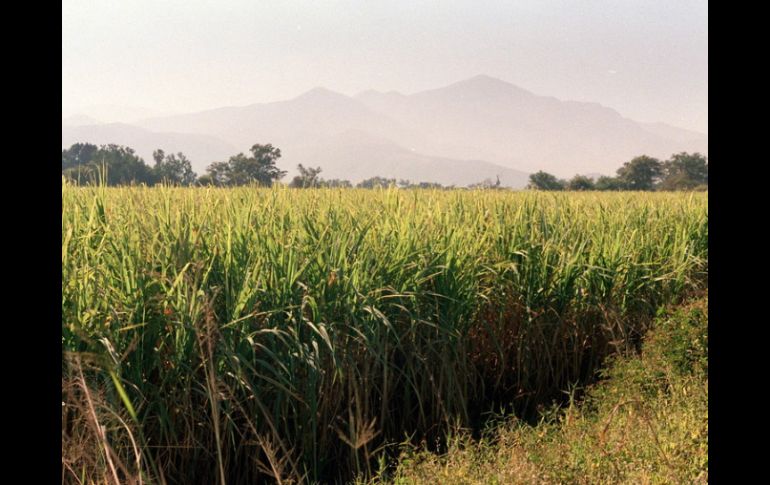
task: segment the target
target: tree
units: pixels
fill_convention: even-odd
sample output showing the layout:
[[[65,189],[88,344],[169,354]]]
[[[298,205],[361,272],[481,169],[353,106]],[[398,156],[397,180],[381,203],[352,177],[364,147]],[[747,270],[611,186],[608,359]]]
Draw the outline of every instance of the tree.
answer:
[[[230,170],[228,162],[214,162],[207,167],[207,174],[199,178],[199,183],[204,185],[225,186],[229,184],[229,179],[228,175]]]
[[[254,157],[248,159],[248,171],[252,178],[261,185],[268,186],[272,186],[273,182],[283,177],[288,172],[280,170],[276,166],[276,162],[281,156],[281,151],[270,144],[264,145],[256,144],[251,147],[251,151]]]
[[[563,190],[565,185],[564,181],[558,180],[554,175],[541,171],[530,175],[528,187],[529,189],[544,190]]]
[[[449,188],[451,188],[436,182],[425,182],[413,183],[407,179],[400,179],[398,183],[399,188],[406,189],[438,189],[443,190]]]
[[[376,188],[380,188],[395,187],[397,184],[395,177],[390,179],[378,176],[376,176],[365,180],[357,184],[356,187],[361,188],[371,189]]]
[[[322,180],[321,186],[325,187],[334,188],[352,188],[353,186],[351,182],[347,180],[335,179],[328,180]]]
[[[413,184],[409,185],[409,188],[430,189],[445,190],[443,189],[453,188],[453,186],[444,186],[440,183],[434,182],[421,182],[417,184]]]
[[[665,177],[661,184],[661,188],[665,190],[686,190],[708,185],[708,161],[706,157],[697,152],[692,154],[681,152],[682,153],[672,155],[664,164]]]
[[[155,163],[155,167],[156,167],[162,163],[165,157],[165,153],[162,149],[158,149],[153,152],[153,159]]]
[[[626,163],[617,171],[618,176],[628,190],[633,190],[644,191],[653,190],[663,174],[663,168],[662,164],[658,159],[644,155],[637,157]]]
[[[319,178],[319,174],[323,170],[319,167],[313,168],[312,167],[306,168],[300,163],[297,167],[299,175],[294,177],[289,186],[295,188],[307,188],[322,186],[323,180]]]
[[[140,183],[151,184],[155,182],[154,174],[151,168],[145,164],[144,160],[136,155],[132,148],[113,144],[103,145],[96,149],[94,145],[86,144],[76,144],[62,152],[62,172],[64,176],[73,180],[79,180],[97,182],[103,181],[108,185],[124,185],[134,183]]]
[[[281,151],[270,144],[265,145],[255,144],[251,149],[252,156],[248,157],[242,153],[231,157],[228,162],[214,162],[207,168],[208,176],[205,181],[215,185],[239,186],[254,183],[264,186],[269,187],[276,181],[283,177],[287,172],[279,169],[275,166],[276,161],[281,155]]]
[[[216,185],[211,175],[209,174],[204,174],[197,178],[196,183],[200,186],[212,186]]]
[[[580,175],[575,175],[567,184],[567,189],[573,191],[594,190],[595,186],[593,179],[586,176]]]
[[[480,182],[468,185],[467,188],[470,189],[501,189],[501,182],[498,175],[496,176],[496,180],[494,183],[489,177]]]
[[[84,165],[93,160],[94,154],[98,151],[98,147],[95,145],[87,143],[74,143],[70,148],[62,150],[62,170]]]
[[[600,176],[597,180],[594,185],[595,190],[604,191],[617,191],[624,190],[625,186],[624,187],[623,181],[616,177]]]
[[[196,174],[192,169],[191,162],[180,152],[176,154],[166,155],[163,150],[159,149],[152,153],[156,164],[153,169],[156,180],[177,185],[183,185],[188,186],[194,184],[197,178]]]
[[[99,151],[95,153],[96,162],[105,164],[107,168],[107,181],[109,185],[124,185],[134,183],[154,184],[155,180],[151,168],[145,164],[144,160],[136,155],[133,148],[112,144],[101,147]]]

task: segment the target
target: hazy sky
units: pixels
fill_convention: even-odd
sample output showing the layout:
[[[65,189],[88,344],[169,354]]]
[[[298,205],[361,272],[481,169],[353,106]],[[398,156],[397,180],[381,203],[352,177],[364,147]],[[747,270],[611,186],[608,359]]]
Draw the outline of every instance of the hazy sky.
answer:
[[[319,85],[350,95],[366,89],[396,90],[407,94],[448,84],[482,73],[505,80],[536,93],[563,99],[600,102],[637,121],[659,121],[707,133],[708,117],[708,0],[562,0],[479,0],[218,0],[62,0],[62,115],[85,114],[105,118],[128,118],[288,99]]]

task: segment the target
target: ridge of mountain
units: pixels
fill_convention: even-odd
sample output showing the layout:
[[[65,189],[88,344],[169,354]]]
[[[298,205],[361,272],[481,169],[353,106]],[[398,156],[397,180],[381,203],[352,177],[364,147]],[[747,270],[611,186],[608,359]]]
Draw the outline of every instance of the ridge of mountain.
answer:
[[[349,167],[362,167],[361,172],[369,173],[383,164],[382,145],[370,141],[378,139],[390,140],[386,152],[402,161],[397,165],[403,168],[411,152],[413,163],[426,162],[426,158],[491,164],[523,173],[544,170],[566,178],[578,173],[614,173],[625,161],[642,154],[664,158],[681,151],[699,151],[705,154],[709,148],[707,135],[658,123],[641,123],[624,117],[615,110],[597,103],[569,101],[538,95],[492,76],[480,75],[441,87],[407,94],[366,90],[351,97],[320,86],[286,100],[220,108],[185,114],[144,119],[136,123],[136,127],[163,136],[187,137],[201,159],[195,161],[200,167],[225,158],[224,145],[234,150],[229,155],[246,150],[255,143],[270,143],[282,149],[284,165],[292,167],[297,163],[312,163],[312,155],[328,164],[333,162],[330,153],[342,158],[340,164]],[[368,150],[363,150],[349,133],[357,133],[365,139]],[[217,146],[216,150],[200,150],[207,140]],[[88,126],[80,126],[78,133],[87,139]],[[334,140],[347,146],[333,147],[328,140]],[[304,154],[301,162],[293,154]]]

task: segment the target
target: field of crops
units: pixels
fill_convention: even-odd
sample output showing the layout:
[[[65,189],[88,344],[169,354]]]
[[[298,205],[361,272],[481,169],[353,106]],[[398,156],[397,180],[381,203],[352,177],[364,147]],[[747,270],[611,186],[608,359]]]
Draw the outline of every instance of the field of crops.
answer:
[[[145,483],[253,483],[266,476],[325,481],[371,473],[386,444],[412,437],[436,441],[449,426],[478,427],[486,411],[509,405],[525,417],[577,380],[590,377],[607,354],[636,342],[657,309],[706,284],[708,263],[707,193],[517,193],[502,191],[353,190],[329,189],[81,188],[62,186],[62,432],[63,474],[76,484],[79,479],[140,478]]]

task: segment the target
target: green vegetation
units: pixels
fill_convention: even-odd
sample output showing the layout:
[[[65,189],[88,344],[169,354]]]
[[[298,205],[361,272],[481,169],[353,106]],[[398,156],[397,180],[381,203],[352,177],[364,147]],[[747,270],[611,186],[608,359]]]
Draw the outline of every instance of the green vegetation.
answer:
[[[289,185],[292,188],[318,188],[324,183],[323,179],[318,176],[323,170],[319,167],[314,168],[310,167],[306,168],[301,164],[296,167],[300,174],[295,177]]]
[[[698,153],[692,154],[683,152],[673,155],[664,165],[665,178],[660,185],[662,189],[669,190],[694,189],[703,189],[708,187],[708,165],[706,159]]]
[[[281,156],[281,150],[269,144],[265,145],[254,144],[251,149],[252,156],[248,157],[242,153],[231,157],[227,162],[216,162],[207,167],[207,174],[198,181],[203,185],[228,186],[239,186],[256,184],[265,187],[270,187],[276,181],[283,177],[287,173],[276,168],[276,162]]]
[[[541,171],[531,175],[528,188],[532,189],[553,191],[564,190],[578,191],[583,190],[628,190],[633,191],[672,190],[706,190],[708,186],[708,159],[699,153],[690,154],[683,152],[672,155],[669,160],[662,162],[655,158],[644,155],[636,157],[617,170],[617,177],[602,176],[595,182],[589,177],[577,175],[568,182],[557,178],[553,175]]]
[[[155,182],[157,178],[150,167],[139,157],[135,153],[133,149],[113,144],[100,146],[98,149],[95,145],[78,143],[73,145],[68,149],[62,151],[62,176],[69,180],[81,183],[100,181],[107,185],[127,185],[135,182],[148,184]]]
[[[276,163],[281,156],[281,150],[269,145],[254,144],[251,149],[252,157],[241,153],[232,157],[226,162],[214,162],[208,166],[205,175],[198,177],[192,169],[191,162],[181,153],[167,155],[160,149],[152,153],[155,164],[151,169],[131,148],[112,144],[99,147],[89,144],[78,143],[62,151],[62,175],[67,180],[81,185],[101,183],[110,186],[139,184],[152,185],[160,183],[178,186],[232,186],[255,185],[271,187],[288,173],[277,168]],[[553,191],[565,190],[576,191],[597,190],[601,191],[706,190],[708,186],[708,159],[698,153],[691,154],[682,152],[663,162],[649,156],[638,156],[617,170],[618,177],[602,176],[597,180],[578,174],[568,181],[557,179],[554,175],[541,171],[530,175],[529,189]],[[334,179],[326,180],[320,177],[321,167],[306,167],[300,164],[296,167],[299,173],[287,185],[292,188],[352,188],[353,184],[347,180]],[[433,182],[418,182],[375,176],[359,182],[355,187],[368,189],[396,187],[407,189],[452,189],[456,187]],[[469,189],[500,189],[499,176],[494,182],[489,179],[468,186]]]
[[[529,176],[530,183],[527,188],[541,190],[564,190],[566,183],[553,175],[543,171],[539,171]]]
[[[386,470],[369,483],[414,484],[546,484],[569,483],[576,484],[621,483],[633,484],[708,483],[708,333],[707,296],[658,319],[646,338],[640,354],[615,358],[603,374],[605,380],[589,389],[580,405],[571,400],[565,407],[545,413],[535,428],[511,417],[488,430],[482,440],[473,440],[467,434],[457,433],[448,439],[441,455],[408,444],[404,446],[394,471]]]
[[[580,175],[575,175],[566,185],[566,190],[577,191],[594,190],[596,189],[594,181],[590,178],[586,176]]]
[[[592,377],[605,357],[636,342],[660,306],[677,301],[704,283],[708,260],[708,195],[700,193],[514,193],[503,191],[380,190],[132,187],[127,189],[62,185],[62,468],[65,481],[124,481],[141,475],[145,483],[252,483],[272,475],[282,482],[327,481],[374,474],[389,445],[408,435],[434,443],[456,426],[479,429],[487,412],[505,406],[525,417],[575,383]]]
[[[189,186],[196,184],[197,176],[192,169],[191,163],[183,153],[166,155],[164,151],[159,149],[153,153],[155,164],[153,171],[156,179],[168,185]]]

